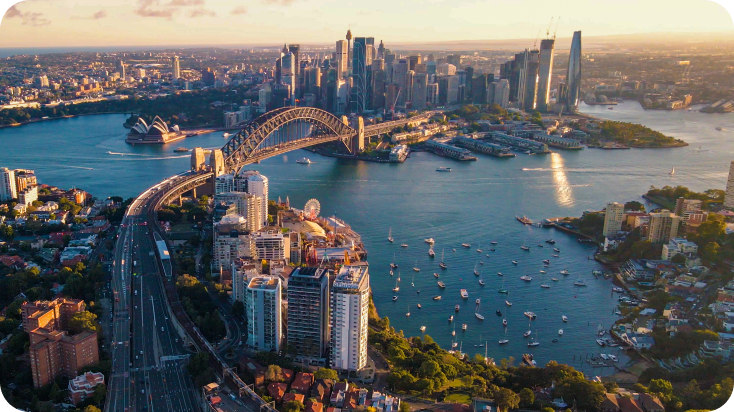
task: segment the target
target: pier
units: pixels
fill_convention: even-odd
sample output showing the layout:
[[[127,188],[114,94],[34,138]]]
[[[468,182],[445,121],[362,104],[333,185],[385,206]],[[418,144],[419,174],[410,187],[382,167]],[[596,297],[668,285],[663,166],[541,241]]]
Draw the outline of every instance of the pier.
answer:
[[[516,155],[510,152],[510,148],[505,146],[500,145],[480,140],[465,136],[459,136],[454,139],[453,143],[457,146],[478,152],[501,158],[508,157],[515,157]]]

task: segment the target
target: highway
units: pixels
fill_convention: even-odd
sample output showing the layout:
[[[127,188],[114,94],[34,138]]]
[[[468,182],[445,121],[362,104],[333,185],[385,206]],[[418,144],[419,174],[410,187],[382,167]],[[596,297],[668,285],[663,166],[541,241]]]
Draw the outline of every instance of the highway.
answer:
[[[119,301],[115,302],[113,332],[115,341],[112,348],[113,371],[109,381],[105,411],[200,411],[200,406],[196,401],[194,384],[185,368],[189,352],[176,332],[166,309],[165,296],[160,277],[160,267],[155,244],[152,240],[152,228],[148,220],[157,195],[156,191],[148,190],[130,205],[121,225],[115,249],[112,279],[112,287]]]

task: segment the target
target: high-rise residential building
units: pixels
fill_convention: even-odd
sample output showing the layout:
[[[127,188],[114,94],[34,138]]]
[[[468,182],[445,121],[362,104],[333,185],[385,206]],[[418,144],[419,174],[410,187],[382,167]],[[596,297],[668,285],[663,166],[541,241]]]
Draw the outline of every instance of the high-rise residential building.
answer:
[[[122,60],[119,60],[117,64],[117,70],[120,75],[120,77],[124,82],[124,80],[126,76],[125,64],[124,63]]]
[[[42,301],[26,302],[21,305],[21,313],[23,329],[26,333],[39,328],[51,330],[62,330],[67,328],[68,322],[74,314],[85,311],[86,306],[83,300],[77,299],[58,298],[51,301]]]
[[[295,351],[297,356],[319,359],[325,357],[328,351],[330,337],[329,310],[330,301],[329,284],[329,274],[327,269],[314,267],[300,267],[291,273],[288,282],[287,339],[288,347]]]
[[[259,351],[280,351],[283,337],[281,282],[279,277],[259,276],[250,280],[245,293],[245,315],[247,319],[248,346]]]
[[[340,79],[342,79],[346,77],[348,70],[348,58],[349,52],[348,48],[349,46],[347,40],[338,40],[336,43],[336,53],[335,51],[337,73]]]
[[[235,190],[234,174],[230,173],[231,174],[226,174],[215,177],[215,188],[214,195],[236,191]]]
[[[6,201],[17,198],[17,191],[15,175],[14,171],[5,167],[0,168],[0,201]]]
[[[38,200],[38,186],[30,186],[18,191],[18,203],[26,206],[30,206],[34,201]]]
[[[439,99],[439,84],[437,83],[430,83],[432,84],[428,84],[427,91],[427,99],[430,104],[434,106],[438,105]]]
[[[607,204],[606,209],[603,231],[602,234],[607,237],[613,236],[621,231],[622,224],[624,217],[624,205],[616,202]]]
[[[229,270],[233,262],[240,258],[251,258],[255,255],[253,242],[251,241],[250,232],[247,228],[246,219],[238,214],[225,216],[218,222],[214,223],[213,228],[212,267],[213,271]]]
[[[172,60],[172,71],[173,79],[175,80],[180,78],[180,64],[179,57],[174,55],[171,60]]]
[[[703,204],[702,200],[694,199],[686,199],[681,197],[676,200],[675,214],[682,217],[686,212],[693,211],[698,211],[702,209]]]
[[[260,197],[246,192],[238,191],[214,194],[214,202],[217,204],[222,202],[229,204],[233,204],[236,206],[237,214],[245,218],[246,222],[246,229],[252,232],[254,232],[261,229],[263,220],[261,216],[262,210]]]
[[[333,280],[330,309],[331,341],[330,364],[333,369],[341,371],[359,371],[367,365],[368,313],[369,309],[369,277],[367,265],[344,265]]]
[[[731,161],[730,168],[727,183],[724,203],[724,207],[734,209],[734,161]],[[0,200],[2,197],[2,187],[0,186]],[[2,173],[2,169],[0,169],[0,177]],[[0,185],[3,184],[0,181]]]
[[[413,98],[413,88],[415,72],[413,70],[409,70],[406,75],[405,80],[405,82],[406,102],[412,102]]]
[[[204,149],[200,147],[197,147],[192,150],[191,159],[191,169],[197,171],[205,168],[206,164],[206,158]]]
[[[427,100],[428,77],[427,73],[417,73],[414,77],[413,85],[412,98],[412,108],[415,110],[421,110],[425,109]]]
[[[261,211],[260,216],[261,220],[261,224],[266,225],[268,221],[268,215],[269,185],[267,177],[254,171],[242,171],[237,177],[236,179],[240,179],[245,178],[246,186],[244,187],[238,187],[238,190],[247,192],[260,198]]]
[[[569,111],[574,112],[578,110],[578,105],[580,97],[581,77],[582,73],[581,60],[581,52],[582,48],[581,39],[581,31],[576,31],[573,35],[569,57],[566,82],[566,109]]]
[[[235,262],[232,266],[232,299],[235,301],[239,301],[245,303],[247,287],[252,279],[261,275],[260,271],[262,267],[261,262],[249,261],[243,261],[242,260]]]
[[[253,239],[256,257],[260,260],[283,260],[290,261],[290,237],[278,231],[260,231],[253,234]]]
[[[554,57],[554,51],[555,39],[542,39],[540,47],[540,58],[539,73],[537,95],[537,109],[542,112],[548,111],[548,105],[550,96],[552,72]]]
[[[493,103],[498,105],[503,108],[507,108],[509,101],[510,91],[510,87],[508,79],[502,79],[498,82],[495,82],[494,94],[493,99]]]
[[[671,239],[677,237],[678,229],[682,220],[682,218],[667,210],[664,209],[656,213],[650,213],[650,219],[648,231],[648,240],[653,243],[666,243]]]
[[[15,175],[16,189],[19,192],[29,187],[37,185],[37,178],[33,170],[21,169],[15,169],[14,171]]]

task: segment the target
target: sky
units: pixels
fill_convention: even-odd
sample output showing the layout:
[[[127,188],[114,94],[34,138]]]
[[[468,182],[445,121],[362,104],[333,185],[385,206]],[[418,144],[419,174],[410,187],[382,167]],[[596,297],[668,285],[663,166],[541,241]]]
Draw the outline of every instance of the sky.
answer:
[[[552,17],[551,35],[560,16],[557,37],[570,37],[575,30],[582,30],[584,37],[623,34],[674,32],[729,32],[734,39],[734,23],[724,7],[709,0],[393,0],[238,0],[25,0],[9,8],[0,23],[0,48],[114,46],[273,45],[285,43],[328,44],[343,38],[349,27],[355,36],[369,36],[384,40],[386,44],[470,40],[535,38],[539,32],[544,36]],[[18,0],[0,0],[1,12]]]

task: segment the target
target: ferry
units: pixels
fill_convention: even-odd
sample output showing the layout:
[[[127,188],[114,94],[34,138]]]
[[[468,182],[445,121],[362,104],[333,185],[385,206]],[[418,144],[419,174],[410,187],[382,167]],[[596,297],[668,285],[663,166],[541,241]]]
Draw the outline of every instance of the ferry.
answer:
[[[296,160],[296,163],[301,164],[310,164],[312,163],[310,159],[304,157],[304,158]]]
[[[190,151],[190,149],[183,147],[179,147],[174,150],[175,153],[185,153]]]
[[[516,215],[516,219],[520,222],[526,225],[532,225],[533,223],[533,221],[525,216],[521,217]]]
[[[438,301],[442,299],[442,296],[435,296],[434,295],[433,300]]]
[[[469,295],[466,289],[461,289],[460,292],[461,296],[463,299],[467,299],[469,296]]]
[[[424,239],[424,242],[428,244],[433,245],[435,242],[436,241],[432,238],[426,238],[428,239]]]
[[[449,167],[440,167],[435,170],[438,172],[451,172],[452,169]]]

